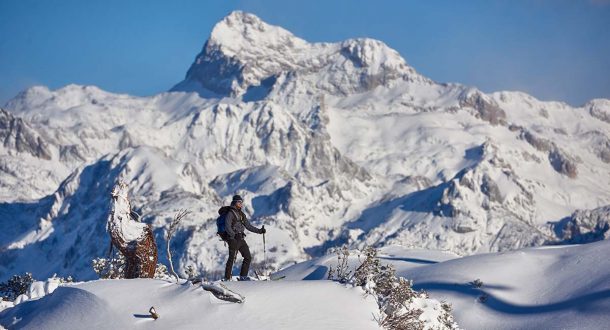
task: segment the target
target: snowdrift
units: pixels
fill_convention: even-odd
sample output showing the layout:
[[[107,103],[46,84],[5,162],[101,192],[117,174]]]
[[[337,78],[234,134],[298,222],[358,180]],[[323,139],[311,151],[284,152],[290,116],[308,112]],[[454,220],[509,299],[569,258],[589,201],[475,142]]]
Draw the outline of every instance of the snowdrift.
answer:
[[[610,241],[602,241],[585,245],[557,246],[530,248],[510,252],[483,254],[466,257],[461,257],[445,252],[407,249],[395,246],[381,249],[380,256],[382,263],[395,265],[398,275],[413,280],[413,288],[426,290],[432,298],[452,303],[455,320],[463,329],[607,329],[610,322],[610,261],[607,257],[610,252]],[[336,265],[337,256],[326,256],[292,266],[276,274],[290,280],[316,280],[326,278],[328,269]],[[358,257],[354,254],[350,259],[352,266],[358,264]]]
[[[336,256],[329,255],[292,266],[272,275],[277,281],[226,282],[227,286],[247,297],[243,304],[232,304],[217,299],[196,285],[179,285],[159,280],[102,280],[60,287],[52,294],[38,300],[28,301],[0,312],[0,325],[10,328],[40,329],[79,329],[85,326],[100,329],[168,328],[177,329],[203,328],[222,329],[246,328],[251,329],[374,329],[379,327],[373,318],[379,313],[374,297],[363,295],[363,290],[326,280],[329,267],[336,267]],[[593,244],[522,249],[518,251],[461,257],[446,252],[408,249],[396,246],[382,248],[379,257],[383,262],[395,265],[398,274],[412,280],[414,288],[426,290],[432,298],[451,302],[456,322],[464,329],[605,329],[610,322],[610,260],[606,257],[610,251],[610,241],[603,241]],[[155,321],[147,313],[152,305],[162,317]],[[349,259],[352,266],[358,265],[358,257],[355,251]]]
[[[139,329],[339,329],[379,329],[372,316],[377,310],[376,301],[370,297],[364,297],[360,289],[347,287],[331,281],[304,281],[234,282],[226,283],[227,287],[246,296],[246,303],[236,304],[219,300],[197,285],[180,285],[159,280],[138,279],[134,280],[100,280],[59,288],[52,294],[39,300],[25,302],[0,313],[0,324],[8,328],[37,329]],[[155,321],[147,311],[153,306],[161,317]]]

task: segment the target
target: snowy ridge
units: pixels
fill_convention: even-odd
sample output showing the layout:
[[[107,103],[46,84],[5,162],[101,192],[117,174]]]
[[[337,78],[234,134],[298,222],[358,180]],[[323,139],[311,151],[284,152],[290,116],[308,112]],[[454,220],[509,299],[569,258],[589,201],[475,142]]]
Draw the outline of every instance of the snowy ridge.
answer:
[[[398,244],[451,251],[461,254],[508,250],[529,246],[570,241],[579,235],[566,236],[560,229],[577,209],[584,213],[610,205],[610,100],[593,100],[579,108],[556,102],[544,102],[517,91],[485,94],[473,87],[436,83],[416,73],[396,51],[373,39],[354,39],[336,43],[308,43],[280,27],[270,26],[251,14],[236,11],[218,23],[184,79],[169,92],[147,97],[108,93],[93,86],[70,85],[54,91],[44,87],[31,87],[7,103],[0,117],[0,134],[5,138],[0,148],[0,261],[0,280],[18,272],[31,271],[38,279],[56,273],[86,279],[94,278],[89,261],[106,253],[109,240],[104,231],[112,186],[121,178],[129,185],[129,198],[144,222],[152,225],[158,244],[163,245],[163,231],[178,208],[193,210],[173,242],[179,272],[190,265],[211,275],[221,270],[227,250],[214,234],[216,210],[235,193],[243,194],[247,211],[256,226],[267,227],[268,264],[275,269],[324,253],[327,248],[346,243],[353,246]],[[607,237],[607,212],[570,223],[572,233],[595,232],[583,242]],[[257,265],[262,255],[262,239],[254,234],[248,237]]]
[[[431,250],[409,249],[399,246],[388,246],[381,249],[379,256],[381,263],[394,265],[398,275],[413,280],[413,288],[426,290],[432,298],[452,303],[454,318],[462,329],[605,329],[610,321],[610,279],[607,272],[610,262],[606,256],[610,248],[610,241],[604,241],[585,245],[530,248],[507,252],[483,254],[466,257],[459,257],[450,253]],[[337,259],[336,255],[327,255],[292,266],[279,272],[276,276],[285,276],[286,281],[325,279],[330,266],[336,269]],[[351,267],[359,264],[357,251],[353,251],[349,259]]]

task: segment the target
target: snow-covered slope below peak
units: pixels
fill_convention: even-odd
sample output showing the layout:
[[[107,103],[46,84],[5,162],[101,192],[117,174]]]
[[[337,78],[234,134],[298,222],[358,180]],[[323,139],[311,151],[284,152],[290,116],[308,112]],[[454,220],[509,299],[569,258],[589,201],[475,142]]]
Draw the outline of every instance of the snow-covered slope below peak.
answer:
[[[0,201],[4,202],[17,201],[27,201],[44,196],[54,190],[70,171],[70,167],[55,162],[60,156],[62,148],[44,135],[45,131],[40,129],[25,119],[1,108],[0,109]]]
[[[17,117],[10,113],[0,108],[0,140],[2,141],[5,148],[3,150],[10,152],[25,153],[38,158],[48,160],[52,157],[50,148],[47,142],[26,122],[21,118]]]
[[[108,155],[89,165],[79,167],[67,178],[61,184],[53,194],[36,201],[25,203],[0,203],[0,214],[11,215],[0,219],[0,228],[2,232],[0,244],[1,258],[11,262],[3,262],[0,268],[0,278],[5,279],[12,274],[29,271],[39,278],[48,277],[55,273],[64,275],[73,274],[79,278],[92,279],[95,275],[91,266],[91,259],[106,256],[109,245],[109,237],[106,231],[106,223],[110,210],[110,192],[119,179],[130,182],[130,196],[136,196],[132,200],[136,212],[143,213],[146,220],[160,222],[155,227],[163,225],[182,204],[177,203],[171,204],[177,194],[182,193],[182,202],[188,203],[196,216],[215,212],[197,198],[186,198],[193,195],[193,190],[213,203],[220,203],[211,192],[205,195],[205,188],[200,187],[189,172],[183,171],[184,165],[164,157],[150,146],[132,149],[127,149],[115,155]],[[19,222],[18,226],[12,223],[13,219]]]

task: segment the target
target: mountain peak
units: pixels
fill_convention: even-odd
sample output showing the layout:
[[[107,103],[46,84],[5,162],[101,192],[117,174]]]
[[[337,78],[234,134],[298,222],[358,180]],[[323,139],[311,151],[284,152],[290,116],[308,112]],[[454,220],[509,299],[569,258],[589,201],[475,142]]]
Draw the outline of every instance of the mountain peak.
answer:
[[[219,22],[214,26],[207,45],[220,47],[225,54],[229,56],[239,56],[240,51],[245,49],[252,50],[258,48],[277,48],[284,44],[305,46],[307,42],[294,36],[292,33],[280,27],[267,24],[255,15],[239,11],[234,11]]]
[[[271,91],[273,86],[265,82],[278,81],[279,76],[301,76],[325,90],[326,93],[343,95],[367,91],[380,85],[388,85],[391,81],[400,80],[420,81],[426,83],[430,81],[416,73],[397,52],[380,41],[366,38],[352,39],[336,43],[310,43],[296,36],[281,27],[268,24],[255,15],[239,11],[234,11],[215,25],[209,38],[187,73],[185,80],[174,87],[173,91],[197,91],[202,95],[210,91],[223,96],[242,97],[250,88],[264,85],[266,91]]]

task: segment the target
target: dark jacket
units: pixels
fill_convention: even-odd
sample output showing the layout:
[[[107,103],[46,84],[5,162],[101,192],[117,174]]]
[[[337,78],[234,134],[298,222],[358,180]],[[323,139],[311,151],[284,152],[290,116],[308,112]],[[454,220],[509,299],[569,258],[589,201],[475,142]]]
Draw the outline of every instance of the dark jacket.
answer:
[[[262,230],[255,227],[249,222],[245,214],[240,210],[233,206],[223,206],[218,212],[222,214],[226,213],[225,220],[225,228],[228,238],[232,239],[245,236],[244,230],[247,229],[252,232],[262,234]]]

